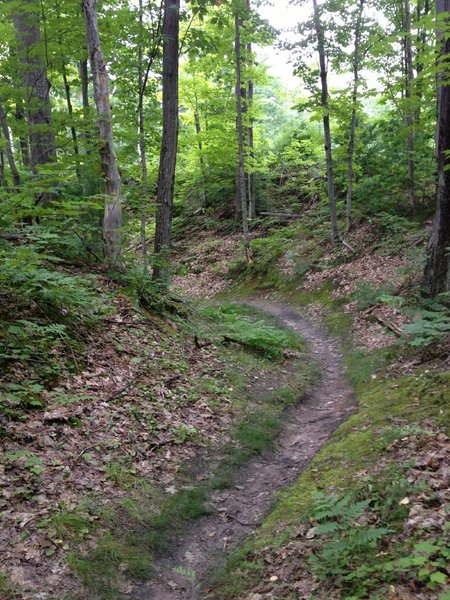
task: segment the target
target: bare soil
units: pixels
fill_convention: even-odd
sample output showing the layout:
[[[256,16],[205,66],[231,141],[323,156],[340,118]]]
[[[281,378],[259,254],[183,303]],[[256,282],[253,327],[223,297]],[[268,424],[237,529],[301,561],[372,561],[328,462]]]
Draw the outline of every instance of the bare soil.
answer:
[[[347,418],[354,409],[355,402],[352,390],[346,380],[339,343],[315,327],[311,322],[290,307],[259,301],[252,305],[273,315],[302,335],[307,341],[321,368],[322,377],[314,390],[286,412],[284,424],[273,450],[264,452],[240,470],[231,489],[215,492],[210,499],[215,511],[214,515],[195,521],[173,544],[170,556],[165,556],[156,562],[156,576],[153,581],[136,587],[128,597],[133,600],[196,600],[207,597],[207,591],[202,588],[202,583],[210,570],[225,560],[227,552],[241,542],[258,528],[273,503],[277,491],[294,482],[340,423]]]

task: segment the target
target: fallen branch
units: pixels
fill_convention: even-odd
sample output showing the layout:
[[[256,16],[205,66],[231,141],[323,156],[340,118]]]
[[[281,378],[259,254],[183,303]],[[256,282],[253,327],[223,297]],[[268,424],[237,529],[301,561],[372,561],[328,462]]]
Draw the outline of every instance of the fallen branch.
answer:
[[[264,216],[281,218],[296,219],[301,217],[303,213],[292,213],[270,212],[259,212],[258,215],[260,216]]]
[[[75,235],[77,236],[85,248],[88,253],[89,254],[90,254],[100,263],[102,262],[101,258],[94,252],[86,242],[75,229],[74,231]]]
[[[373,312],[372,313],[372,314],[378,323],[379,323],[384,326],[391,331],[398,337],[402,337],[404,333],[403,330],[393,323],[387,320]]]
[[[21,241],[27,238],[29,234],[17,232],[0,232],[0,239],[3,239],[9,241]]]
[[[340,243],[351,252],[355,254],[356,252],[354,248],[344,240],[341,237]]]

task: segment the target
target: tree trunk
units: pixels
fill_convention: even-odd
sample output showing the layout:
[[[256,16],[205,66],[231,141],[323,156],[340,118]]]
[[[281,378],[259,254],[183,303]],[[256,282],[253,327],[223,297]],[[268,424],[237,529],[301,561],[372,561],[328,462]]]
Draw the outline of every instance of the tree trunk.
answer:
[[[138,125],[139,147],[142,181],[142,191],[140,223],[140,232],[142,260],[144,270],[146,274],[148,262],[147,257],[146,225],[146,206],[148,190],[148,173],[146,157],[145,128],[144,110],[143,101],[139,99],[138,106]],[[143,97],[144,74],[143,65],[143,42],[144,38],[143,19],[143,1],[139,0],[139,36],[140,34],[138,49],[138,77],[139,91],[138,98]]]
[[[450,37],[437,34],[441,44],[441,70],[439,79],[440,83],[438,89],[439,103],[438,126],[438,146],[437,150],[438,172],[436,210],[427,249],[427,259],[424,274],[423,286],[426,293],[433,297],[438,294],[450,290],[450,254],[448,250],[450,246],[450,160],[449,156],[450,148],[450,86],[449,82],[450,70],[447,62],[450,55]],[[450,0],[436,0],[436,11],[437,17],[445,12],[450,12]]]
[[[405,39],[405,58],[406,80],[405,96],[406,102],[407,145],[408,179],[408,196],[410,205],[413,212],[417,210],[417,202],[415,190],[415,172],[414,149],[414,81],[413,59],[412,50],[411,15],[410,0],[404,0],[404,27],[406,36]]]
[[[235,60],[236,82],[235,92],[236,96],[236,106],[237,116],[236,121],[237,127],[238,149],[237,189],[237,197],[239,198],[241,211],[243,236],[244,253],[246,261],[250,262],[252,257],[249,239],[248,208],[246,190],[245,170],[244,147],[243,107],[242,104],[242,69],[241,46],[241,21],[238,9],[235,15]]]
[[[365,0],[359,0],[359,6],[356,24],[354,46],[353,71],[352,111],[351,116],[349,145],[348,152],[347,194],[346,199],[346,209],[347,231],[350,231],[352,224],[352,206],[353,192],[354,170],[354,151],[358,116],[356,103],[358,98],[360,55],[360,43],[362,20]]]
[[[5,174],[5,169],[4,154],[2,150],[0,150],[0,186],[7,190],[9,189]],[[0,141],[1,139],[1,134],[0,136]]]
[[[250,167],[250,172],[247,173],[248,201],[248,206],[249,218],[253,219],[256,215],[256,194],[254,168],[254,138],[253,119],[251,116],[247,131],[247,146],[249,151]],[[254,90],[253,82],[249,80],[247,88],[247,100],[250,110],[251,110],[253,100]],[[252,50],[251,44],[248,44],[247,49],[250,54]]]
[[[99,148],[101,172],[105,187],[105,201],[103,225],[104,251],[106,260],[113,268],[122,269],[121,254],[121,182],[115,155],[113,135],[111,109],[109,100],[108,77],[106,66],[100,44],[97,16],[97,0],[83,0],[83,7],[85,19],[87,44],[90,59],[93,82],[94,97],[98,117],[99,139]]]
[[[256,194],[254,168],[254,139],[253,118],[251,115],[250,117],[247,129],[247,145],[249,153],[250,165],[250,172],[247,173],[248,201],[248,208],[249,218],[252,219],[256,217]],[[247,85],[246,97],[247,99],[247,107],[251,112],[253,103],[254,91],[254,87],[253,82],[250,78]],[[247,56],[252,58],[252,43],[247,43]],[[251,4],[250,0],[246,0],[246,8],[249,16],[251,13]]]
[[[169,282],[169,256],[171,240],[173,201],[178,138],[178,74],[179,52],[179,22],[180,0],[164,0],[163,41],[163,128],[158,179],[156,224],[154,249],[155,253],[155,262],[153,270],[153,280],[161,282],[166,287]]]
[[[199,159],[202,178],[203,196],[203,205],[206,209],[209,205],[207,186],[206,166],[203,153],[203,146],[201,138],[201,126],[199,114],[196,108],[194,112],[194,116],[196,132],[197,136],[197,143],[199,151]]]
[[[415,110],[415,121],[419,124],[421,112],[424,86],[423,73],[425,66],[422,55],[427,44],[427,26],[423,25],[421,29],[418,28],[416,45],[418,49],[417,51],[416,64],[416,71],[417,75],[416,80],[416,90],[415,97],[416,95]],[[417,4],[417,23],[424,17],[428,16],[430,12],[430,0],[424,0],[423,9],[420,0]]]
[[[41,42],[39,26],[39,10],[31,0],[21,0],[20,6],[13,16],[19,59],[22,71],[22,84],[25,90],[26,111],[28,123],[31,154],[31,168],[36,171],[38,165],[50,162],[55,158],[55,143],[52,125],[52,119],[49,93],[50,89],[50,84],[47,78],[47,70],[40,46]]]
[[[85,112],[89,110],[89,89],[88,66],[88,60],[82,60],[79,64],[79,70],[81,82],[81,91],[83,111]]]
[[[326,62],[324,35],[322,24],[321,24],[317,0],[313,0],[314,12],[314,20],[317,38],[321,84],[321,104],[323,112],[323,121],[327,177],[328,196],[331,221],[331,238],[332,244],[336,243],[340,239],[337,227],[337,219],[333,167],[330,120],[329,111],[329,99]]]
[[[20,176],[16,164],[12,148],[10,133],[7,121],[6,114],[2,106],[0,104],[0,125],[5,141],[5,149],[7,158],[11,173],[14,188],[20,187]]]
[[[18,133],[19,142],[20,146],[22,163],[23,167],[27,168],[31,168],[31,161],[27,136],[25,133],[26,128],[24,110],[23,111],[22,101],[17,101],[16,106],[15,117],[19,132]]]
[[[77,134],[73,120],[73,108],[71,99],[70,86],[68,80],[65,62],[63,60],[62,65],[62,72],[63,80],[65,91],[67,108],[71,123],[70,122],[70,126],[73,148],[75,159],[75,166],[77,178],[79,183],[81,180],[79,150]]]

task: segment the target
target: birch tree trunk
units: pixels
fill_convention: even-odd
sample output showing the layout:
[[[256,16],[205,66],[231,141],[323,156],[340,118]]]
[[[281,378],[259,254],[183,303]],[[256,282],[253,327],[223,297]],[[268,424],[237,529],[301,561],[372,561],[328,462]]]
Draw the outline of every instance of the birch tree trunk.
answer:
[[[317,38],[320,70],[321,88],[321,104],[323,112],[323,122],[327,176],[327,184],[329,205],[331,222],[331,238],[332,244],[336,243],[340,239],[337,227],[337,220],[333,165],[329,108],[329,98],[324,36],[323,27],[321,23],[317,0],[313,0],[314,14],[314,21]]]
[[[450,55],[450,38],[438,32],[438,36],[441,46],[441,69],[438,80],[439,84],[437,92],[439,100],[438,104],[437,147],[438,174],[436,200],[436,211],[427,248],[427,259],[424,274],[423,286],[426,293],[433,297],[440,293],[450,291],[450,254],[448,250],[450,246],[450,160],[449,156],[450,148],[450,69],[448,65],[448,59]],[[436,0],[436,12],[437,16],[450,12],[450,0]]]
[[[105,190],[105,200],[103,224],[104,253],[107,261],[112,267],[119,270],[123,269],[121,259],[121,182],[116,160],[114,146],[111,109],[109,100],[108,75],[100,43],[97,16],[97,0],[83,0],[83,8],[85,19],[87,44],[90,60],[93,79],[93,89],[98,119],[100,164]]]
[[[164,0],[163,41],[163,127],[158,180],[157,199],[157,210],[154,248],[155,256],[155,262],[153,270],[153,280],[158,281],[167,287],[169,281],[169,257],[171,238],[173,207],[173,198],[178,140],[178,75],[179,53],[179,22],[180,0]]]
[[[238,8],[235,15],[235,72],[236,78],[235,83],[236,107],[237,119],[236,117],[238,149],[237,188],[237,196],[240,201],[241,216],[242,220],[243,242],[245,259],[248,263],[252,260],[249,238],[248,209],[246,187],[244,149],[244,135],[243,116],[242,93],[242,68],[241,45],[241,21]]]
[[[21,0],[19,7],[13,16],[14,25],[18,51],[19,62],[21,66],[22,85],[25,91],[25,102],[29,133],[31,156],[31,168],[36,172],[38,164],[45,164],[52,161],[55,157],[55,144],[49,93],[50,89],[50,84],[47,78],[47,70],[41,47],[41,40],[39,26],[39,7],[31,0]]]
[[[5,150],[9,166],[14,187],[17,188],[21,182],[19,173],[16,164],[12,148],[11,138],[7,120],[6,114],[2,106],[0,104],[0,125],[3,136],[5,140]]]
[[[347,192],[346,201],[346,209],[347,231],[350,231],[352,224],[352,205],[353,193],[354,171],[354,152],[358,114],[356,105],[358,97],[359,78],[360,56],[360,43],[362,20],[365,0],[360,0],[359,5],[355,31],[353,69],[352,111],[351,115],[350,132],[348,154]]]

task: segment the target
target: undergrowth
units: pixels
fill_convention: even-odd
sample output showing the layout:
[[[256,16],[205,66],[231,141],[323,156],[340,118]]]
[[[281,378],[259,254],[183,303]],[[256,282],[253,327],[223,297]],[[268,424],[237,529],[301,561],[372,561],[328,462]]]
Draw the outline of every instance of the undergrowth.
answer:
[[[266,316],[259,318],[255,310],[244,305],[231,303],[215,306],[203,307],[202,314],[215,323],[216,332],[228,341],[240,344],[246,349],[271,358],[282,358],[284,349],[303,349],[303,344],[300,338],[290,330],[281,327],[278,323],[274,323]]]

